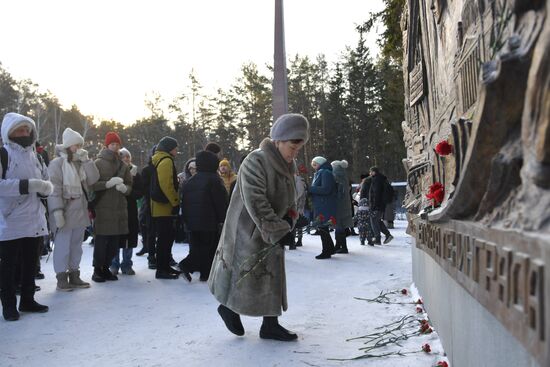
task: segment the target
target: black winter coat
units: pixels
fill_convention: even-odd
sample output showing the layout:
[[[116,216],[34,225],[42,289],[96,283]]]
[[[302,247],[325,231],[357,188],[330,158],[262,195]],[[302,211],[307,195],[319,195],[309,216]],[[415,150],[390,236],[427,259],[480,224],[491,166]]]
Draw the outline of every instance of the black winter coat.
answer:
[[[138,215],[137,200],[143,197],[144,191],[142,177],[140,173],[136,173],[133,177],[133,181],[131,194],[127,198],[128,224],[129,234],[124,238],[128,241],[121,241],[121,248],[136,248],[138,243],[139,223]]]
[[[218,231],[224,221],[228,205],[228,196],[222,180],[217,172],[218,160],[216,156],[212,153],[203,151],[198,153],[196,158],[197,168],[197,174],[188,179],[183,188],[182,196],[183,200],[182,205],[184,221],[190,231]]]
[[[371,181],[368,199],[369,199],[369,205],[371,210],[381,211],[384,212],[386,204],[384,200],[384,186],[387,179],[383,174],[378,173],[371,177]]]

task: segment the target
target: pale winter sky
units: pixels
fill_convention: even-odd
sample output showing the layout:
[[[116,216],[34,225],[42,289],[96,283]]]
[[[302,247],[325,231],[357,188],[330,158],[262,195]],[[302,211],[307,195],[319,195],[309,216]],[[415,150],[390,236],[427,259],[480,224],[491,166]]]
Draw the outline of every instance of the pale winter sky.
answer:
[[[238,75],[242,63],[253,62],[262,67],[273,59],[274,0],[93,0],[18,0],[14,1],[2,1],[0,25],[0,61],[16,79],[28,78],[54,93],[65,107],[76,103],[83,113],[130,123],[147,114],[143,104],[147,94],[158,91],[166,101],[186,90],[189,84],[188,74],[194,69],[199,81],[208,92],[219,88],[228,88]],[[358,37],[353,25],[366,21],[370,12],[382,10],[382,0],[286,0],[284,4],[287,60],[297,53],[314,58],[321,53],[325,54],[329,62],[335,61],[346,46],[354,46]],[[374,35],[367,40],[370,46],[375,48]]]

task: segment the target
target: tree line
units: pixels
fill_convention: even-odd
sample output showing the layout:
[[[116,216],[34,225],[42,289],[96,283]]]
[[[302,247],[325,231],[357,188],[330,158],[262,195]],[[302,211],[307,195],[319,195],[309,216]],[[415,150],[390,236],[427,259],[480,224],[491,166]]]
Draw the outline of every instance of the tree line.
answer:
[[[132,152],[134,163],[141,166],[146,164],[152,146],[167,134],[178,139],[180,146],[177,164],[179,168],[209,141],[217,141],[222,147],[225,155],[236,168],[243,155],[257,148],[262,139],[268,136],[272,120],[272,68],[268,65],[263,72],[255,63],[244,64],[232,85],[213,94],[205,94],[197,76],[192,72],[189,76],[189,85],[181,94],[165,105],[163,97],[157,94],[145,101],[149,114],[128,126],[112,120],[95,122],[93,117],[84,115],[75,104],[70,108],[63,108],[54,94],[40,91],[39,86],[29,79],[17,80],[0,64],[0,116],[13,111],[30,116],[36,121],[40,140],[52,155],[56,141],[60,144],[62,131],[68,126],[82,133],[92,157],[100,150],[106,132],[113,130],[119,133],[125,146]],[[287,66],[288,74],[289,111],[303,114],[311,123],[311,136],[302,153],[299,163],[308,164],[314,156],[323,155],[330,161],[345,159],[349,162],[351,179],[357,183],[359,174],[366,172],[370,166],[377,165],[392,180],[403,180],[405,176],[401,161],[405,156],[401,127],[403,119],[403,80],[399,53],[385,51],[382,35],[382,54],[374,59],[364,39],[381,13],[372,15],[368,21],[356,27],[359,36],[357,44],[344,50],[337,61],[329,65],[323,54],[314,59],[298,55],[291,58]]]

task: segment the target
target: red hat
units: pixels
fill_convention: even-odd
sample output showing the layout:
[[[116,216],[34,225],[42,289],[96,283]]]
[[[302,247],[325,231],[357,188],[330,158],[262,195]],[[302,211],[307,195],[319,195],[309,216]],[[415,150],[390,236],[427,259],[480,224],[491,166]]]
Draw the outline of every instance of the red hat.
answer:
[[[121,140],[118,134],[114,132],[108,132],[105,137],[105,146],[107,146],[111,144],[112,143],[118,143],[119,145],[123,145],[122,144]]]

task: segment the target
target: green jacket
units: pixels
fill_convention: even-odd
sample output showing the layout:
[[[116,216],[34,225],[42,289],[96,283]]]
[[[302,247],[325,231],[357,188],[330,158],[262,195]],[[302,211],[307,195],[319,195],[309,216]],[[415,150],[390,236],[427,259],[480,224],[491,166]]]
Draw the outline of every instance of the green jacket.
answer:
[[[128,217],[126,196],[128,196],[131,192],[133,181],[130,171],[130,167],[120,160],[117,154],[107,149],[102,149],[94,162],[99,172],[99,179],[92,187],[96,197],[100,196],[99,200],[95,206],[96,216],[94,223],[95,233],[99,235],[119,235],[128,234]],[[114,187],[107,189],[105,185],[108,180],[116,176],[121,177],[127,187],[127,191],[123,194]]]
[[[179,199],[177,191],[177,185],[175,185],[177,174],[174,164],[173,158],[168,152],[158,151],[152,156],[152,164],[156,167],[160,188],[170,203],[163,203],[155,201],[151,198],[151,209],[152,217],[161,217],[172,216],[173,209],[179,206]]]

